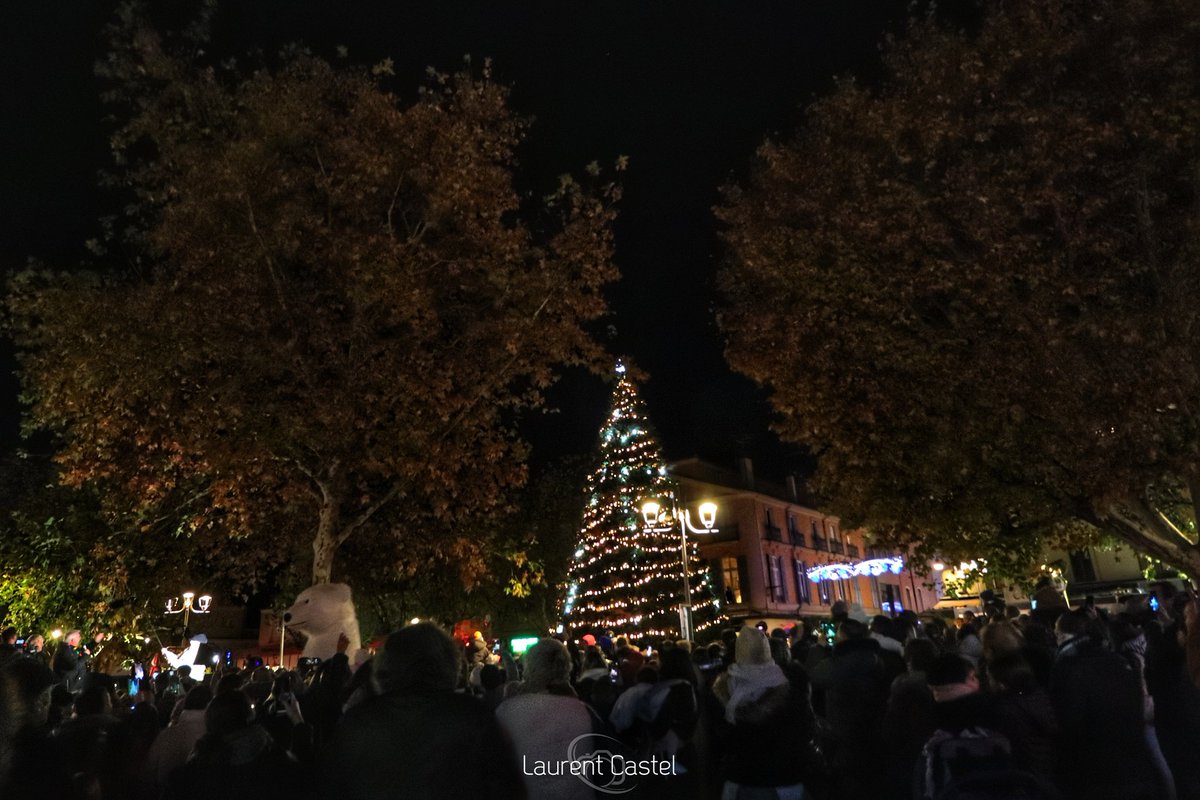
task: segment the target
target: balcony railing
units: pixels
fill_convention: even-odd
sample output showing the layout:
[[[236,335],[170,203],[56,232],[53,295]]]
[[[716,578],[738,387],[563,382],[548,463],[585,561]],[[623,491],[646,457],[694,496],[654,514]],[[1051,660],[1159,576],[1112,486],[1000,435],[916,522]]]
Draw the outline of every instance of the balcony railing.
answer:
[[[805,541],[804,534],[800,531],[793,528],[790,532],[791,543],[796,546],[805,546]]]
[[[859,558],[859,550],[858,546],[852,544],[848,544],[846,548],[846,555],[853,558]]]
[[[814,535],[812,538],[812,548],[818,550],[826,550],[828,545],[827,540],[823,537]]]
[[[771,524],[764,524],[763,529],[765,538],[769,541],[782,542],[782,532],[779,526]]]
[[[829,540],[829,552],[840,554],[845,554],[845,546],[840,540]]]

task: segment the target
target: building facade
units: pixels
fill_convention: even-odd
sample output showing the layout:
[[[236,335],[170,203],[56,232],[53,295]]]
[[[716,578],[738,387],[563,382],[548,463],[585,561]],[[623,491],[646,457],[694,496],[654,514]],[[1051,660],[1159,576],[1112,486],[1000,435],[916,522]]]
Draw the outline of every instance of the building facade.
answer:
[[[696,459],[673,464],[669,469],[679,486],[680,502],[688,506],[710,500],[718,504],[716,533],[697,536],[699,550],[714,576],[724,614],[737,622],[765,620],[770,624],[793,622],[802,617],[825,617],[836,600],[859,604],[868,615],[897,613],[908,608],[919,613],[932,608],[937,600],[932,588],[911,570],[904,555],[872,546],[860,530],[844,530],[839,519],[802,503],[793,480],[781,487],[754,480],[752,463],[743,458],[736,473]]]

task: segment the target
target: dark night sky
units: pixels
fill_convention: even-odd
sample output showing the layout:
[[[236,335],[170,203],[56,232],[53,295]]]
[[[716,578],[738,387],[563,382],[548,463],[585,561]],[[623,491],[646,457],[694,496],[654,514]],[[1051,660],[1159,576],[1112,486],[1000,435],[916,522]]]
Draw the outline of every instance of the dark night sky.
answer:
[[[744,172],[757,143],[796,124],[803,104],[829,87],[832,75],[849,71],[869,79],[876,68],[881,34],[902,19],[907,0],[621,0],[530,0],[330,2],[311,0],[245,0],[223,3],[216,41],[235,52],[256,45],[270,53],[289,40],[304,42],[326,57],[345,44],[353,61],[372,63],[391,56],[401,87],[418,85],[428,64],[452,72],[465,54],[493,58],[496,77],[512,86],[515,109],[536,119],[522,156],[526,189],[545,191],[560,172],[577,171],[593,159],[609,165],[621,153],[631,158],[617,231],[617,260],[624,279],[610,290],[612,316],[599,330],[616,330],[607,343],[612,352],[628,354],[651,376],[642,388],[669,458],[753,456],[766,476],[808,466],[799,449],[782,445],[770,432],[765,395],[726,367],[713,317],[713,280],[720,256],[712,213],[719,184]],[[0,14],[2,83],[0,133],[0,264],[7,273],[33,256],[52,264],[76,263],[106,199],[96,190],[94,176],[107,152],[92,64],[100,51],[99,31],[113,3],[8,0]],[[559,411],[528,426],[538,460],[591,449],[607,404],[608,388],[590,375],[568,374],[551,396]],[[16,383],[11,377],[11,353],[0,353],[0,448],[15,444]]]

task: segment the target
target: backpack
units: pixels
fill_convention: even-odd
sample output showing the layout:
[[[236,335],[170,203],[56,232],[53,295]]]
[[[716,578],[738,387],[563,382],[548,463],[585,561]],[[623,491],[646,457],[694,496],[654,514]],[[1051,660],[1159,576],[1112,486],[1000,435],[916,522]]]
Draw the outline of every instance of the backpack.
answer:
[[[922,800],[1052,800],[1058,797],[1057,792],[1038,777],[1013,766],[1011,742],[1006,736],[986,728],[976,727],[962,730],[957,736],[944,730],[937,730],[924,747],[919,765],[922,771],[917,777],[920,786],[914,796]]]

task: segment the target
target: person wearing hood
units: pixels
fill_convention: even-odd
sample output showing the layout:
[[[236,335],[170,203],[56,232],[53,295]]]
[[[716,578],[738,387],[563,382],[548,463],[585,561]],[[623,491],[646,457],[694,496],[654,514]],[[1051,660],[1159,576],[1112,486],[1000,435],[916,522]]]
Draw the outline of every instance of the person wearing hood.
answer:
[[[814,722],[803,678],[792,682],[773,658],[767,637],[755,627],[744,626],[737,636],[734,661],[715,683],[712,691],[724,708],[717,752],[723,753],[721,768],[723,780],[722,800],[743,800],[747,798],[768,796],[784,800],[802,800],[806,795],[806,784],[817,778],[813,747]]]
[[[576,742],[592,743],[586,739],[598,726],[598,721],[585,703],[578,699],[570,685],[571,657],[565,645],[556,639],[543,638],[525,652],[523,681],[507,684],[507,697],[495,711],[497,722],[512,742],[529,800],[555,800],[587,796],[587,785],[568,771],[538,770],[536,764],[559,764],[572,753]]]

